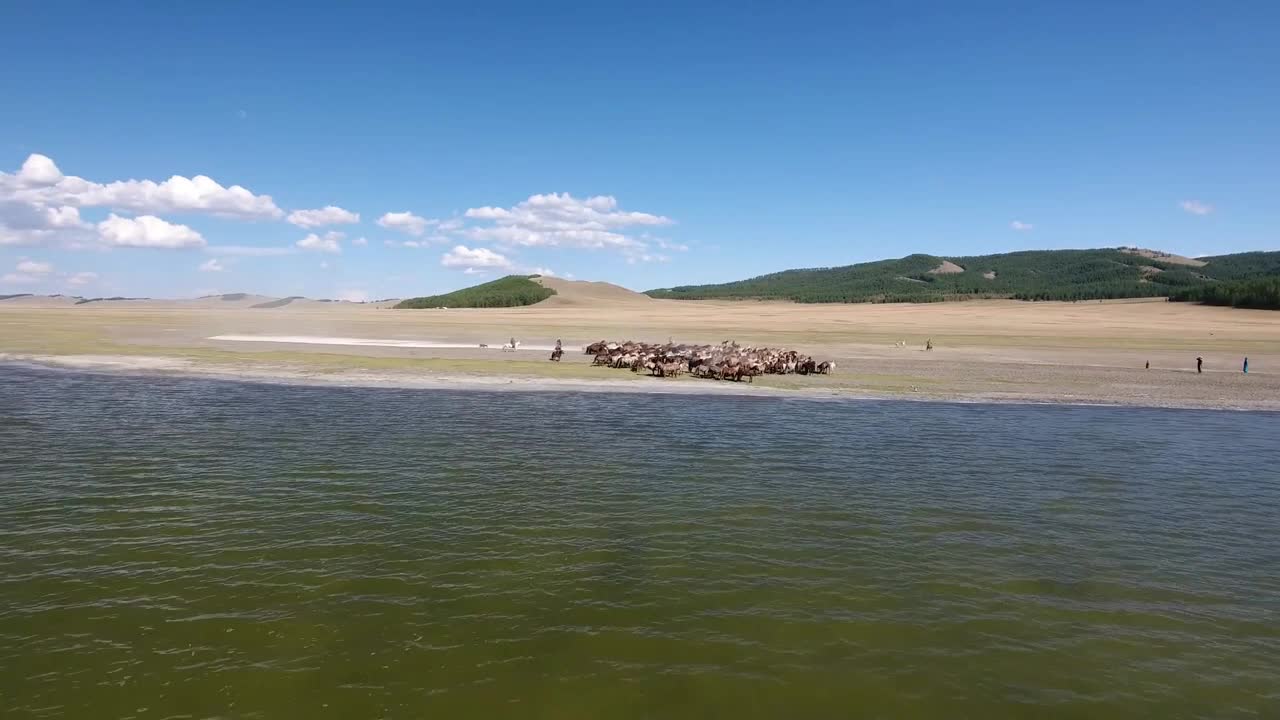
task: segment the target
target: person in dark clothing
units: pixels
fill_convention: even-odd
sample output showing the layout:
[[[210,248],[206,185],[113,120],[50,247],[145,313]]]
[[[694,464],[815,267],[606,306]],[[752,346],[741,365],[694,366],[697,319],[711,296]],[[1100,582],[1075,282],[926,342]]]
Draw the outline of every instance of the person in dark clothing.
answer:
[[[1203,360],[1202,357],[1197,357],[1196,362],[1197,360],[1197,373],[1202,373]]]
[[[1148,360],[1145,364],[1145,369],[1149,370],[1150,368],[1150,364]]]
[[[1248,367],[1249,363],[1247,357],[1245,357],[1243,363],[1243,373],[1246,374],[1248,373]]]

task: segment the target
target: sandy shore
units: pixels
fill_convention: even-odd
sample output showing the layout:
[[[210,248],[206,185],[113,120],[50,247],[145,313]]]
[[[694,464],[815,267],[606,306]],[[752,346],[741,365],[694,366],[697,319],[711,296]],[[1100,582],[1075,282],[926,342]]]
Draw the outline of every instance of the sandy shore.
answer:
[[[399,311],[347,304],[257,309],[97,303],[82,306],[38,308],[0,305],[0,352],[13,360],[105,371],[178,373],[221,378],[386,387],[744,394],[759,396],[906,398],[957,401],[1025,402],[1280,410],[1280,314],[1159,302],[1099,303],[976,302],[917,305],[812,305],[596,299],[564,295],[556,305],[502,310]],[[709,343],[732,338],[744,344],[789,346],[838,363],[831,377],[763,376],[751,385],[690,379],[664,380],[595,366],[577,349],[600,338]],[[562,363],[548,363],[547,354],[558,338],[568,351]],[[512,336],[522,341],[520,351],[504,352],[496,347]],[[1197,356],[1205,358],[1206,373],[1195,373]],[[1250,374],[1239,372],[1244,356],[1250,357]],[[922,350],[926,339],[933,339],[934,351]]]

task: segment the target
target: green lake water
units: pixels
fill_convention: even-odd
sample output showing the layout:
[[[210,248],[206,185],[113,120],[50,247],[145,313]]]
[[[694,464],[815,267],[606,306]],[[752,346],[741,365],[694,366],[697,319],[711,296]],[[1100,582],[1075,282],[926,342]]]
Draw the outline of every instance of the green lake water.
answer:
[[[0,717],[7,718],[1280,718],[1280,415],[1261,413],[642,395],[453,392],[306,387],[64,372],[0,364]]]

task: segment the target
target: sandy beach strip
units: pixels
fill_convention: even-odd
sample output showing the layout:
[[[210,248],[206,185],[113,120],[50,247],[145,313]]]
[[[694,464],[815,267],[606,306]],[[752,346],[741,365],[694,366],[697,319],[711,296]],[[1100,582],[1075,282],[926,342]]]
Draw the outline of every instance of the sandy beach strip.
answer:
[[[1056,405],[1086,407],[1143,407],[1157,409],[1209,410],[1279,412],[1280,403],[1204,403],[1178,399],[1114,399],[1031,393],[887,392],[864,388],[837,387],[808,389],[764,387],[754,384],[669,381],[637,382],[607,379],[569,379],[453,373],[412,373],[372,370],[351,370],[339,372],[315,372],[265,364],[228,366],[167,357],[142,357],[122,355],[88,355],[46,356],[0,353],[0,370],[5,364],[95,373],[196,378],[225,381],[314,386],[421,390],[525,392],[574,392],[616,394],[727,396],[824,401],[862,401],[887,400],[1004,405]]]
[[[0,353],[0,369],[6,364],[83,372],[143,376],[185,377],[228,381],[315,386],[398,389],[522,392],[576,392],[621,394],[786,397],[805,397],[817,399],[890,399],[883,395],[827,391],[800,391],[732,383],[635,382],[606,379],[570,379],[449,373],[412,373],[366,370],[318,373],[268,365],[224,366],[172,358],[103,355],[35,356]]]

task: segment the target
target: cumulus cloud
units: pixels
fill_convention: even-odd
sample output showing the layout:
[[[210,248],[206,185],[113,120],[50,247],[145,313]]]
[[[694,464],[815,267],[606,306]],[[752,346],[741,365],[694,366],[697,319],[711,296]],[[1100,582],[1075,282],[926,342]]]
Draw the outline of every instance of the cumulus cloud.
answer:
[[[339,242],[345,235],[339,232],[328,232],[323,236],[319,236],[314,233],[308,235],[304,238],[296,243],[297,247],[309,251],[332,253],[341,253],[341,247]]]
[[[82,220],[76,208],[67,206],[44,206],[0,198],[0,245],[88,244],[94,240],[93,227]]]
[[[360,217],[358,213],[354,213],[336,206],[327,206],[323,208],[307,210],[296,210],[288,215],[287,221],[294,225],[308,229],[327,225],[359,223]]]
[[[37,283],[47,278],[55,269],[51,263],[22,259],[17,264],[14,272],[8,273],[0,277],[0,282],[13,285]]]
[[[249,246],[227,245],[207,246],[204,251],[209,254],[223,256],[265,257],[291,255],[297,252],[296,247]]]
[[[1214,211],[1214,207],[1210,205],[1197,200],[1185,200],[1179,203],[1180,208],[1190,214],[1202,216],[1210,214]]]
[[[1034,226],[1032,224],[1023,222],[1018,220],[1013,220],[1010,224],[1010,228],[1016,231],[1028,231],[1032,230]]]
[[[362,236],[362,237],[355,238],[352,242],[352,246],[367,246],[368,242],[367,238]]]
[[[192,212],[245,219],[276,218],[283,214],[269,196],[255,194],[240,186],[224,187],[205,175],[191,178],[176,176],[159,183],[149,180],[125,180],[103,184],[63,174],[54,161],[46,156],[32,153],[15,173],[0,172],[0,245],[56,245],[69,248],[100,247],[190,247],[204,245],[204,239],[191,228],[161,220],[154,213],[167,212]],[[98,207],[140,213],[135,219],[112,214],[106,220],[95,225],[85,221],[79,213],[82,207]]]
[[[190,178],[175,175],[162,182],[147,180],[123,180],[103,184],[63,174],[51,158],[33,153],[24,163],[21,169],[14,174],[0,172],[0,199],[21,202],[41,208],[69,206],[74,207],[100,207],[146,214],[183,212],[200,213],[239,219],[275,219],[284,215],[269,195],[258,195],[239,185],[223,186],[208,176],[198,175]]]
[[[21,273],[33,275],[45,275],[53,272],[54,266],[50,263],[23,259],[17,264],[16,270]]]
[[[528,274],[535,275],[540,275],[550,277],[557,277],[557,274],[552,269],[543,267],[534,267],[527,270]]]
[[[97,280],[99,276],[96,272],[77,272],[68,277],[67,282],[69,285],[77,287],[87,285]]]
[[[486,248],[469,248],[463,245],[457,245],[450,251],[441,256],[441,265],[446,267],[463,268],[476,270],[485,268],[498,269],[509,269],[513,267],[513,263],[507,257]]]
[[[465,218],[491,222],[491,226],[470,229],[469,234],[473,239],[491,241],[502,245],[631,250],[647,247],[644,242],[624,232],[629,227],[666,225],[672,222],[669,218],[653,214],[619,210],[614,196],[600,196],[578,199],[567,193],[552,193],[532,196],[511,208],[483,207],[467,209]]]
[[[199,271],[204,272],[220,272],[226,269],[226,267],[218,258],[211,258],[199,266]]]
[[[124,247],[177,249],[205,246],[205,240],[198,232],[184,225],[170,223],[154,216],[144,215],[134,218],[127,218],[111,213],[106,220],[99,223],[97,227],[101,241],[109,246]]]
[[[379,226],[391,230],[417,236],[423,235],[429,226],[438,222],[418,216],[406,211],[406,212],[387,212],[376,221]]]
[[[32,185],[52,185],[62,180],[64,176],[51,158],[40,154],[31,154],[24,162],[18,173],[18,178],[23,181]]]

